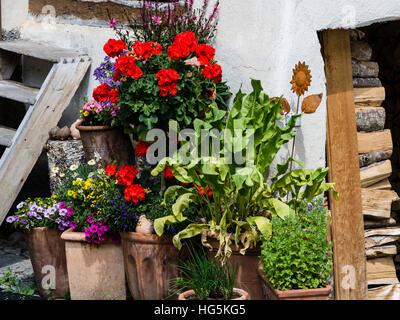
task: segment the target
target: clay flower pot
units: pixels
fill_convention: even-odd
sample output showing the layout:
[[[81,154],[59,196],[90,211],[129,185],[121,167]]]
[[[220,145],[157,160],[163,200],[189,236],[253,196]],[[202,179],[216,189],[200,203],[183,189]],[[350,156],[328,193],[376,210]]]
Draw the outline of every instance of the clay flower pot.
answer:
[[[106,241],[98,245],[88,244],[86,240],[84,232],[74,232],[70,229],[63,233],[61,237],[65,240],[67,265],[71,299],[74,300],[126,300],[125,278],[124,271],[122,248],[121,244],[115,244],[110,241]]]
[[[124,255],[125,269],[128,284],[132,297],[136,300],[159,300],[164,299],[169,296],[170,281],[178,276],[178,272],[175,266],[178,265],[182,253],[173,246],[172,239],[165,237],[159,237],[153,234],[145,234],[132,232],[121,233],[123,251]]]
[[[133,164],[135,160],[134,151],[129,136],[123,133],[122,129],[108,126],[84,126],[80,125],[76,128],[79,130],[85,155],[87,160],[95,159],[95,152],[97,152],[101,157],[100,163],[104,166],[109,165],[112,161],[116,161],[117,167],[119,167],[125,164]]]
[[[247,291],[253,300],[264,300],[262,285],[258,276],[257,271],[259,263],[259,257],[261,253],[261,250],[259,246],[255,248],[246,250],[246,254],[242,255],[239,251],[242,247],[237,248],[233,241],[231,244],[232,254],[230,258],[227,263],[232,265],[234,263],[238,268],[237,280],[235,285],[240,288],[242,288]],[[208,237],[207,242],[214,248],[210,251],[208,251],[209,258],[214,258],[217,252],[219,247],[219,243],[216,239]]]
[[[326,288],[310,289],[286,290],[284,291],[274,288],[265,276],[264,274],[262,265],[259,265],[258,270],[259,275],[262,280],[265,299],[270,300],[329,300],[329,296],[331,291],[331,287],[329,284]]]
[[[249,293],[241,289],[234,288],[233,291],[233,295],[235,296],[231,299],[229,300],[250,300],[250,296]],[[184,292],[179,295],[178,300],[198,300],[196,299],[194,290],[189,290]],[[218,299],[213,299],[209,298],[208,300],[216,300]]]
[[[41,296],[47,297],[50,295],[54,297],[64,298],[69,291],[69,285],[67,272],[65,248],[65,244],[61,237],[62,231],[45,227],[38,227],[25,231],[25,238],[28,248],[37,286]]]

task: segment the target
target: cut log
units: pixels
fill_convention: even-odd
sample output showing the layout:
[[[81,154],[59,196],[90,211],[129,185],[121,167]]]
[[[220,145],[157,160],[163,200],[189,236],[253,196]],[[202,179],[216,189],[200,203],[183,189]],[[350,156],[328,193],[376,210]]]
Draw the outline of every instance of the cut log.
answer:
[[[360,172],[361,185],[362,187],[363,188],[374,185],[376,183],[390,176],[392,171],[392,168],[390,160],[385,160],[387,161],[380,162],[372,166],[366,167],[361,169]]]
[[[391,214],[391,210],[392,202],[399,199],[398,195],[395,191],[387,190],[374,190],[362,189],[362,195],[363,215],[366,217],[389,219]]]
[[[378,87],[382,86],[382,83],[379,78],[353,78],[353,87],[356,88],[369,88]]]
[[[366,133],[362,132],[357,132],[358,144],[358,151],[360,154],[367,153],[371,153],[376,152],[393,150],[393,145],[391,131],[389,130],[382,130],[384,131],[370,132]]]
[[[385,88],[383,87],[377,87],[375,88],[355,88],[354,91],[355,103],[355,107],[379,107],[385,99]]]
[[[376,285],[395,284],[399,283],[396,273],[395,265],[391,256],[387,257],[372,259],[367,260],[367,277],[368,285]]]
[[[391,190],[392,188],[390,181],[387,178],[367,187],[367,189],[372,190]]]
[[[388,228],[369,229],[364,231],[365,243],[365,248],[367,249],[372,247],[385,245],[391,243],[392,243],[400,239],[400,227],[386,227]]]
[[[350,38],[352,41],[363,40],[365,37],[365,33],[362,31],[355,29],[351,29],[350,32]]]
[[[352,41],[351,44],[351,57],[358,60],[363,61],[367,61],[371,60],[373,51],[371,47],[367,42],[363,41]]]
[[[361,61],[353,59],[352,62],[352,66],[353,78],[378,78],[379,72],[379,66],[377,62],[365,61]]]
[[[368,259],[384,257],[389,256],[393,256],[397,254],[397,249],[395,245],[388,245],[386,246],[379,246],[366,249],[366,255]]]
[[[400,300],[400,286],[399,284],[395,284],[393,285],[388,285],[376,288],[370,289],[368,291],[368,300]]]
[[[374,220],[364,219],[364,228],[367,229],[374,228],[391,227],[396,225],[396,221],[395,219],[391,217],[392,218],[386,219]]]
[[[360,131],[366,132],[379,131],[384,130],[386,115],[385,109],[382,107],[363,107],[355,109],[356,114],[357,130]]]
[[[383,161],[391,158],[393,152],[390,149],[389,151],[377,152],[364,154],[360,154],[359,156],[359,160],[360,168],[368,166],[374,163]]]

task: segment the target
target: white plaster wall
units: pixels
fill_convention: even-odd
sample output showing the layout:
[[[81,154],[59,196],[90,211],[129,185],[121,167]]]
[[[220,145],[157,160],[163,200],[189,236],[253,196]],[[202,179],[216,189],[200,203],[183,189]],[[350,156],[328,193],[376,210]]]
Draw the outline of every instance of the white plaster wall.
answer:
[[[2,10],[1,14],[2,26],[3,29],[10,30],[17,28],[25,22],[27,18],[28,14],[29,0],[1,0],[1,4]]]
[[[303,117],[296,144],[296,157],[305,162],[307,168],[325,166],[326,110],[326,95],[324,65],[320,51],[321,47],[317,35],[317,30],[341,28],[353,28],[378,22],[400,19],[400,0],[247,0],[220,0],[220,19],[216,41],[217,59],[223,68],[224,76],[235,93],[242,84],[243,91],[250,92],[250,78],[260,79],[266,92],[272,96],[284,95],[295,109],[296,97],[291,91],[290,82],[294,65],[299,61],[306,61],[311,69],[313,78],[309,93],[324,93],[324,100],[315,114]],[[77,48],[89,54],[93,60],[93,65],[72,103],[65,113],[62,122],[67,123],[76,118],[81,96],[91,95],[92,89],[97,85],[92,76],[93,70],[102,60],[104,56],[102,46],[113,33],[109,28],[83,26],[80,20],[71,21],[71,24],[58,24],[50,21],[38,23],[29,17],[21,26],[22,37],[42,41],[52,42],[60,46]],[[289,146],[279,154],[278,158],[287,157]],[[7,15],[18,10],[11,4],[7,9]],[[18,21],[9,25],[19,25],[24,14],[24,5]],[[11,3],[23,2],[27,0],[2,0]]]

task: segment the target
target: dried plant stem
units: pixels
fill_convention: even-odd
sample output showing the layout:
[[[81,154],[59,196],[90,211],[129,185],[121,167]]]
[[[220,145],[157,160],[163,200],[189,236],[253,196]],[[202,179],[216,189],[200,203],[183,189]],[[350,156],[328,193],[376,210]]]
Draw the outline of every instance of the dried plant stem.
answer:
[[[291,154],[291,158],[295,157],[294,156],[295,146],[296,139],[296,135],[293,139],[292,150]],[[299,94],[298,98],[296,114],[298,114],[299,110],[300,100],[300,96]],[[292,171],[293,163],[291,160],[290,165],[290,171]]]

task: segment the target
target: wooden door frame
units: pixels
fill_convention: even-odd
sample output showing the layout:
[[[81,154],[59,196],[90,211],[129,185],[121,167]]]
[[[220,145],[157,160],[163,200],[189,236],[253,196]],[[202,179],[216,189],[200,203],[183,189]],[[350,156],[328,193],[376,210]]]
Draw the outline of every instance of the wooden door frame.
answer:
[[[350,40],[349,30],[338,29],[322,31],[322,42],[325,65],[327,96],[327,157],[329,169],[329,181],[334,182],[340,194],[340,201],[335,201],[330,193],[330,205],[332,216],[332,233],[335,285],[335,297],[339,300],[367,299],[366,261],[364,237],[364,225],[362,211],[361,191],[356,122],[354,108],[354,96],[352,76]]]

